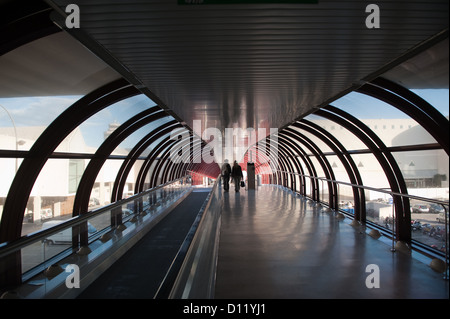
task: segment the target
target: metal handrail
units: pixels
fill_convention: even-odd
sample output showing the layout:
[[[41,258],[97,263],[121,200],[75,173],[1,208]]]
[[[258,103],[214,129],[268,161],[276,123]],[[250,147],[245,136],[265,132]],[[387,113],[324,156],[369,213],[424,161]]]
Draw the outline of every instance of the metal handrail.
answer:
[[[220,193],[221,178],[219,174],[212,189],[204,203],[198,215],[200,218],[191,235],[189,247],[184,257],[183,262],[176,279],[172,285],[171,290],[168,296],[169,299],[202,298],[209,299],[213,297],[217,264],[217,256],[218,239],[217,235],[220,230],[220,222],[221,208],[211,211],[211,206],[216,195]],[[216,237],[211,239],[209,232],[213,229],[217,231],[214,236]],[[211,263],[204,263],[205,258],[215,260]],[[210,218],[213,218],[211,225],[207,225]],[[190,294],[194,292],[195,298]],[[221,201],[220,195],[217,200]],[[199,291],[198,285],[202,286]],[[214,221],[214,217],[219,219]],[[220,203],[214,203],[217,204],[221,207]],[[202,267],[206,266],[206,270]],[[200,267],[203,270],[199,271]]]
[[[355,187],[368,190],[371,190],[395,196],[400,196],[418,200],[421,200],[437,204],[449,206],[449,201],[445,201],[439,200],[407,194],[391,191],[381,188],[377,188],[361,185],[340,181],[329,179],[322,177],[313,176],[302,174],[295,172],[290,172],[282,170],[277,170],[277,171],[301,176],[324,181]]]
[[[76,216],[69,219],[48,229],[38,231],[24,236],[14,241],[0,244],[0,259],[33,243],[46,238],[62,230],[79,225],[79,224],[108,211],[113,210],[129,202],[132,202],[150,193],[158,190],[169,185],[185,179],[188,175],[169,182],[159,185],[155,187],[134,195],[126,199],[123,199],[111,204],[89,212],[88,213]]]
[[[448,261],[449,257],[448,252],[448,217],[447,219],[448,211],[446,207],[450,206],[449,205],[449,201],[445,201],[428,198],[423,197],[414,195],[399,193],[384,189],[365,186],[346,182],[334,180],[322,177],[313,176],[302,174],[295,172],[290,172],[282,170],[277,170],[277,171],[285,173],[297,175],[313,179],[325,181],[329,182],[334,183],[338,186],[341,185],[345,185],[362,189],[366,190],[370,190],[391,195],[394,199],[394,196],[399,196],[422,201],[434,203],[440,205],[444,208],[445,230],[445,250],[444,257],[445,267],[446,271],[445,272],[444,279],[448,279]],[[394,231],[393,229],[392,243],[394,243]],[[393,218],[395,213],[394,204],[393,206]],[[393,245],[391,251],[395,251],[394,247]]]
[[[220,178],[217,178],[212,188],[199,211],[194,221],[174,259],[167,273],[153,299],[166,299],[170,297],[177,283],[185,261],[191,252],[190,249],[191,245],[195,238],[195,236],[200,227],[205,215],[208,211],[212,201],[214,193],[217,189]]]
[[[215,179],[216,179],[219,177],[215,178],[214,178],[208,175],[201,173],[196,172],[191,170],[186,170],[186,172],[193,174],[200,175],[204,177],[207,177],[214,180]]]

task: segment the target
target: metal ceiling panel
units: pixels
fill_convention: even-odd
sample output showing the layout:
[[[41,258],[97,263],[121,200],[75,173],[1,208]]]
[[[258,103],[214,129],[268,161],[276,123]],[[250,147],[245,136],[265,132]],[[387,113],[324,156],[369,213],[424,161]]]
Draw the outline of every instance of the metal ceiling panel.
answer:
[[[79,0],[81,27],[94,41],[107,51],[191,127],[194,120],[201,120],[204,127],[243,127],[282,127],[356,85],[436,34],[448,28],[448,1],[377,1],[380,11],[380,28],[372,29],[366,27],[367,1],[320,1],[316,4],[241,4],[219,5],[178,5],[178,1],[133,1]],[[67,0],[53,0],[54,5],[63,9],[73,1]]]

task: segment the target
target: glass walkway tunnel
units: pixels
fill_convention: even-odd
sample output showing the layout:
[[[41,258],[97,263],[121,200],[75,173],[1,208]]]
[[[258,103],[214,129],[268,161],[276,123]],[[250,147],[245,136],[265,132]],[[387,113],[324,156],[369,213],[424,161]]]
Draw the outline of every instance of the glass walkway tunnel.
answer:
[[[63,280],[59,286],[51,283],[76,256],[90,256],[77,266],[90,270],[82,283],[92,283],[99,274],[98,266],[112,263],[160,223],[186,209],[194,211],[168,265],[164,269],[164,282],[155,284],[154,298],[214,297],[215,278],[220,266],[221,225],[228,228],[227,209],[252,208],[264,215],[265,207],[252,206],[252,191],[270,197],[280,191],[297,201],[312,205],[374,237],[385,239],[393,252],[403,250],[431,261],[432,272],[439,273],[448,290],[448,178],[449,174],[448,1],[382,1],[371,11],[360,1],[331,2],[323,1],[243,1],[229,5],[221,1],[205,1],[195,5],[188,1],[169,2],[79,1],[74,6],[68,1],[3,1],[1,5],[0,46],[0,292],[7,296],[25,284],[37,281],[55,289],[46,296],[20,291],[30,298],[76,296],[65,291]],[[245,172],[245,195],[230,205],[222,190],[221,167],[225,159],[239,164]],[[225,231],[224,242],[235,240]],[[216,290],[216,296],[226,296],[223,291]]]

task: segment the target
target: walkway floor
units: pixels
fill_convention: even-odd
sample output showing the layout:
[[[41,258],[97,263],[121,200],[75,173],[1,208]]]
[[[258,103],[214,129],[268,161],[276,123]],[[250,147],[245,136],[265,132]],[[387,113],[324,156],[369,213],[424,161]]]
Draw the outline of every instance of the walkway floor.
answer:
[[[274,298],[323,298],[327,299],[340,298],[449,298],[448,281],[444,280],[442,275],[435,272],[426,264],[401,251],[391,252],[390,246],[367,235],[363,229],[351,226],[347,220],[342,221],[335,218],[333,212],[328,212],[320,207],[312,207],[310,203],[275,186],[263,186],[256,190],[225,193],[220,240],[215,298]],[[365,271],[368,265],[376,265],[379,270],[379,288],[367,288],[366,280],[376,285],[374,277],[377,273],[372,270]]]

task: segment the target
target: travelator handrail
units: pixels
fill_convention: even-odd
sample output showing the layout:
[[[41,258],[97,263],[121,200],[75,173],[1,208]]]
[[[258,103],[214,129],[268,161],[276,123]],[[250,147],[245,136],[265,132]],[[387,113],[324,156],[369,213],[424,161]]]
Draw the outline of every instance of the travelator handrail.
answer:
[[[190,170],[186,170],[186,172],[190,173],[191,175],[196,174],[194,175],[199,175],[205,177],[207,177],[213,179],[215,179],[206,174],[201,173]],[[218,178],[217,176],[216,180]]]
[[[154,297],[156,299],[180,299],[203,298],[213,298],[214,293],[215,277],[217,262],[218,244],[220,229],[220,223],[221,209],[214,205],[218,204],[221,208],[221,180],[220,175],[216,178],[213,186],[178,252],[162,283]],[[213,210],[210,208],[213,204]]]
[[[162,184],[129,197],[110,204],[78,216],[73,217],[49,228],[26,235],[12,242],[5,242],[0,244],[0,259],[20,250],[36,242],[41,241],[48,237],[66,229],[78,226],[78,225],[104,213],[108,211],[112,211],[128,203],[130,203],[140,199],[147,195],[160,189],[183,180],[190,175],[186,175],[175,180]]]

